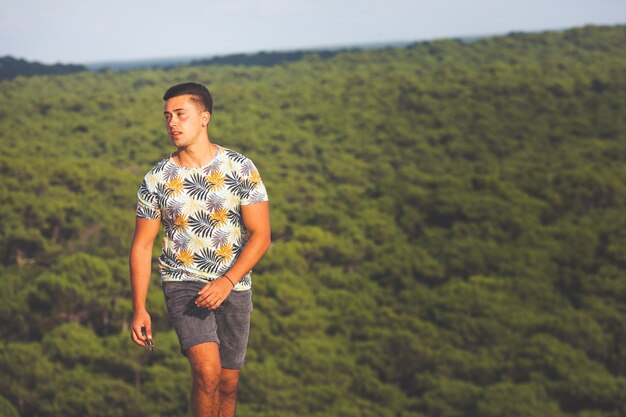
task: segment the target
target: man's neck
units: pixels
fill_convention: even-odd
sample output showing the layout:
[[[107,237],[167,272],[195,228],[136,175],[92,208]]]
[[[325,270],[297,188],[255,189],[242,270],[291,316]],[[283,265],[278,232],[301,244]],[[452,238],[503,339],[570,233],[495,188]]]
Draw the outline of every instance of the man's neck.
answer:
[[[215,156],[217,148],[207,137],[207,141],[201,141],[191,146],[180,149],[174,154],[175,162],[184,167],[191,168],[203,166],[209,163]]]

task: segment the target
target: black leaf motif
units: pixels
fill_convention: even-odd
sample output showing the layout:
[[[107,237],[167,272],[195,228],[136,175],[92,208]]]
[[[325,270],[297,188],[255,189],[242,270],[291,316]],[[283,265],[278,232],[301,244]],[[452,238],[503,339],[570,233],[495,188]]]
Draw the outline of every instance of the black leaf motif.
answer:
[[[229,191],[234,194],[238,194],[238,191],[239,185],[241,181],[240,177],[235,173],[230,173],[226,176],[225,181],[225,183]]]
[[[166,207],[167,205],[168,200],[171,194],[171,190],[170,190],[164,185],[165,184],[159,183],[156,188],[156,193],[158,197],[158,203],[160,207]]]
[[[253,190],[255,186],[255,184],[251,182],[247,179],[244,180],[239,183],[239,187],[237,191],[237,195],[242,199],[247,199]]]
[[[235,161],[235,162],[242,163],[247,160],[247,158],[241,154],[231,150],[226,150],[226,155],[231,159]]]
[[[210,235],[214,228],[213,222],[210,218],[206,213],[200,212],[195,216],[191,216],[188,223],[194,233],[199,236],[206,237]]]
[[[151,210],[143,206],[139,205],[138,205],[136,213],[137,216],[141,218],[152,219],[158,219],[160,215],[159,213],[156,214]]]
[[[203,175],[196,173],[189,178],[184,180],[184,187],[188,194],[193,198],[200,200],[206,200],[207,196],[210,191],[206,183]]]
[[[194,261],[197,266],[204,271],[208,272],[213,273],[217,272],[219,268],[219,263],[217,258],[214,252],[208,248],[205,248],[200,251],[194,254]]]
[[[141,198],[147,201],[152,201],[152,200],[154,196],[150,191],[144,178],[141,185],[140,185],[138,193]]]
[[[150,172],[152,174],[157,174],[161,172],[167,164],[168,160],[169,162],[169,157],[158,162],[153,168]]]

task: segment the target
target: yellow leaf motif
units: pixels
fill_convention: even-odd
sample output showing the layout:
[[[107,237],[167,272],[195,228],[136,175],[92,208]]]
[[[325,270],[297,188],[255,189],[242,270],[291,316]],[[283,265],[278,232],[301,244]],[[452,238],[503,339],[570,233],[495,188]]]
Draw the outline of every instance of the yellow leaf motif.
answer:
[[[249,180],[251,183],[256,184],[260,183],[261,182],[261,178],[259,172],[256,170],[254,170],[250,175]]]
[[[220,261],[222,263],[226,263],[232,260],[233,256],[232,244],[228,244],[221,246],[216,252],[217,257]]]
[[[216,210],[210,214],[210,217],[215,226],[220,227],[224,226],[225,225],[227,221],[227,217],[228,213],[226,209],[219,209],[221,210]]]
[[[217,190],[221,189],[224,185],[224,181],[225,179],[224,174],[220,171],[214,171],[205,177],[205,181],[210,185],[214,187]]]
[[[210,242],[194,234],[190,237],[189,244],[189,249],[193,252],[197,252],[201,250],[210,246]]]
[[[177,254],[176,257],[179,262],[184,266],[190,266],[193,262],[193,255],[190,249],[185,249]]]
[[[183,191],[184,186],[184,182],[182,178],[178,176],[176,176],[169,181],[166,186],[172,193],[173,197]]]
[[[188,225],[188,221],[187,217],[183,214],[181,214],[175,219],[174,223],[175,225],[175,229],[179,231],[183,231],[187,229]]]

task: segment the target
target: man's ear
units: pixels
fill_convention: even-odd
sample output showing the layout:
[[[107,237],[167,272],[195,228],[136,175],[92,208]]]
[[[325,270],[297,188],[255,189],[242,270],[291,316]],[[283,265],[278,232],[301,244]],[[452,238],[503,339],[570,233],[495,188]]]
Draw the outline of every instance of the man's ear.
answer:
[[[202,121],[203,127],[206,127],[209,123],[211,115],[208,111],[206,111],[202,113]]]

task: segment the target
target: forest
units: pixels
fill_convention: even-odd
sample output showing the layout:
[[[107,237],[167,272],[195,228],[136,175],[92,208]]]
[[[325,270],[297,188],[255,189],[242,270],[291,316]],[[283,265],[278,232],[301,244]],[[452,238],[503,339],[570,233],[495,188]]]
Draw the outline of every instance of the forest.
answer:
[[[88,70],[85,66],[73,64],[58,64],[48,65],[37,62],[30,62],[23,59],[18,59],[11,56],[4,56],[0,58],[0,80],[12,79],[20,75],[24,76],[62,74],[68,74]]]
[[[295,50],[297,51],[277,52],[262,52],[247,54],[234,54],[219,56],[203,59],[196,59],[191,61],[190,65],[201,66],[214,65],[225,66],[223,65],[238,66],[274,66],[290,62],[302,60],[304,57],[313,53],[322,59],[327,59],[341,52],[340,50],[336,51],[328,50],[315,50],[311,51]]]
[[[339,52],[326,58],[314,53],[273,66],[188,65],[169,69],[88,72],[20,77],[0,82],[0,415],[10,417],[187,417],[191,373],[167,317],[158,276],[154,268],[148,303],[154,326],[154,353],[135,346],[129,338],[129,324],[132,314],[128,266],[138,186],[153,164],[174,150],[162,120],[164,90],[176,82],[204,82],[212,92],[215,105],[208,132],[213,142],[248,155],[259,169],[271,199],[272,247],[254,270],[252,331],[239,392],[238,417],[621,417],[626,415],[626,68],[626,26],[584,26],[559,32],[517,33],[465,42],[452,39],[415,43],[403,48]]]

